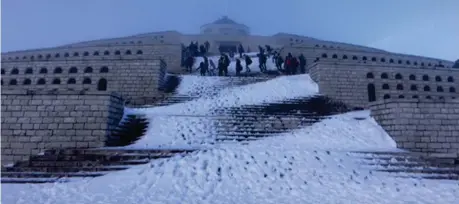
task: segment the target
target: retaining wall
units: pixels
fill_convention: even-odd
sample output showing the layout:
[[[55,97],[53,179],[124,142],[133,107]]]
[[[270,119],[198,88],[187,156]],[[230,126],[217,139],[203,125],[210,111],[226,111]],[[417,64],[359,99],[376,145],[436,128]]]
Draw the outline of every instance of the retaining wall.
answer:
[[[37,92],[33,95],[29,94],[25,91],[16,90],[12,91],[3,90],[1,100],[1,145],[2,165],[21,160],[26,160],[31,155],[37,154],[45,149],[58,148],[87,148],[102,147],[108,134],[117,126],[123,115],[124,102],[120,96],[113,93],[100,93],[88,92],[83,95],[79,95],[74,92],[66,92],[62,91],[58,93]]]
[[[309,69],[311,77],[319,86],[319,92],[333,98],[344,102],[349,105],[361,107],[366,107],[370,101],[370,95],[369,86],[374,86],[373,90],[375,101],[386,98],[416,98],[424,99],[428,98],[433,99],[451,99],[458,98],[459,94],[459,69],[438,68],[436,69],[423,69],[400,66],[385,66],[374,64],[363,64],[342,63],[340,64],[329,61],[327,62],[324,61],[313,64]]]
[[[376,120],[396,142],[398,147],[412,151],[421,152],[450,153],[459,153],[459,100],[437,101],[428,101],[408,99],[391,99],[374,102],[369,105],[372,115]]]

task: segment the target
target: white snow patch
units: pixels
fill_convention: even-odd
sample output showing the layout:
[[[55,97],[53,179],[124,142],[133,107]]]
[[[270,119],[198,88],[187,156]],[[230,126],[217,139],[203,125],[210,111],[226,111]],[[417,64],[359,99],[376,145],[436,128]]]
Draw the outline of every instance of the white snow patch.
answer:
[[[362,145],[369,147],[378,147],[391,148],[391,144],[383,143],[378,144],[369,141],[373,139],[384,140],[377,136],[368,134],[378,133],[378,129],[368,121],[353,121],[349,115],[340,115],[311,127],[308,132],[252,142],[245,146],[237,145],[222,145],[217,148],[198,152],[185,156],[176,156],[169,159],[154,160],[149,164],[140,166],[88,180],[63,184],[21,185],[2,184],[3,203],[21,203],[25,204],[44,203],[79,203],[83,204],[106,203],[246,203],[386,203],[457,203],[459,192],[457,181],[441,181],[395,178],[382,174],[372,174],[356,165],[357,160],[340,150],[358,148]],[[319,147],[319,137],[327,148]],[[348,137],[355,135],[354,140]],[[346,148],[340,146],[345,144]]]
[[[292,141],[290,136],[296,137],[298,142],[292,143],[291,145],[310,149],[344,151],[372,151],[379,150],[396,151],[396,142],[378,125],[374,119],[369,116],[369,111],[357,111],[334,116],[332,118],[324,120],[311,126],[300,129],[294,131],[280,134],[283,136],[277,136],[274,138],[266,138],[270,140],[285,140]],[[355,120],[356,116],[367,118],[364,120]]]
[[[167,147],[182,148],[193,148],[206,143],[214,141],[211,134],[212,128],[212,120],[208,118],[202,117],[180,116],[163,116],[147,115],[149,122],[149,126],[147,131],[143,137],[135,143],[124,148],[131,148],[135,149],[142,148],[162,148]]]
[[[179,86],[176,91],[178,95],[189,95],[195,93],[201,93],[207,91],[205,90],[213,89],[217,86],[222,86],[226,84],[222,77],[206,77],[191,75],[183,75],[182,78],[181,82]]]
[[[263,82],[241,86],[224,89],[216,96],[210,99],[208,98],[202,98],[185,103],[175,104],[169,106],[165,106],[150,108],[142,108],[129,110],[135,113],[143,114],[170,115],[204,114],[205,114],[214,109],[224,107],[235,107],[243,105],[251,105],[263,103],[280,101],[288,99],[292,99],[298,97],[304,97],[316,95],[318,92],[318,85],[306,74],[301,75],[287,76],[278,77],[274,79]]]

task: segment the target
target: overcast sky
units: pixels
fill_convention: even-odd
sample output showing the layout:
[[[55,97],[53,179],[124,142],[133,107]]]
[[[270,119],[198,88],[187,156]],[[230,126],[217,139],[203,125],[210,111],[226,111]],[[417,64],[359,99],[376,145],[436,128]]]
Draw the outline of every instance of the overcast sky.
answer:
[[[2,52],[16,50],[55,46],[80,41],[123,36],[156,31],[175,30],[185,33],[197,33],[201,25],[215,20],[225,15],[238,22],[248,25],[254,34],[271,35],[280,32],[291,33],[323,39],[376,47],[390,51],[427,56],[450,60],[459,59],[459,0],[290,0],[174,0],[2,0],[1,20]]]

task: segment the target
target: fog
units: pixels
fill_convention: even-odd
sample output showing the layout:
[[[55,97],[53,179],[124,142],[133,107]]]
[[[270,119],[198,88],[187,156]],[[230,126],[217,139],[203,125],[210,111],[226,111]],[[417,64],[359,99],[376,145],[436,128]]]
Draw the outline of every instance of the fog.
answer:
[[[176,30],[183,33],[197,33],[201,25],[211,22],[225,15],[234,20],[250,27],[253,34],[270,35],[280,32],[290,33],[323,39],[370,46],[396,52],[453,60],[459,59],[459,1],[455,0],[434,1],[430,0],[386,0],[382,1],[352,0],[341,1],[337,0],[292,0],[284,1],[262,0],[194,0],[190,1],[180,0],[80,0],[76,1],[48,0],[3,0],[1,18],[2,52],[62,45],[68,43],[167,30]]]

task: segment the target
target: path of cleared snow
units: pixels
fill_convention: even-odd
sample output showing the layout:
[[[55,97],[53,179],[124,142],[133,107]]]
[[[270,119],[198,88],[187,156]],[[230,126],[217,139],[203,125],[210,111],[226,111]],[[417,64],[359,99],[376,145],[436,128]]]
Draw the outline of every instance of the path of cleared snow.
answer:
[[[357,121],[353,119],[353,114],[345,114],[323,121],[295,134],[263,140],[255,141],[246,146],[234,145],[223,145],[218,148],[198,152],[185,156],[178,156],[168,159],[156,160],[147,165],[138,166],[131,169],[84,181],[62,184],[19,185],[9,184],[2,184],[3,202],[28,204],[43,203],[51,204],[72,203],[86,204],[103,203],[197,203],[201,204],[210,203],[255,203],[350,203],[354,204],[383,203],[391,204],[404,203],[458,203],[459,183],[454,181],[441,181],[406,179],[386,177],[360,168],[355,164],[355,157],[346,155],[342,150],[355,150],[371,148],[394,148],[394,144],[371,119]],[[317,144],[321,139],[325,148],[320,148]]]

